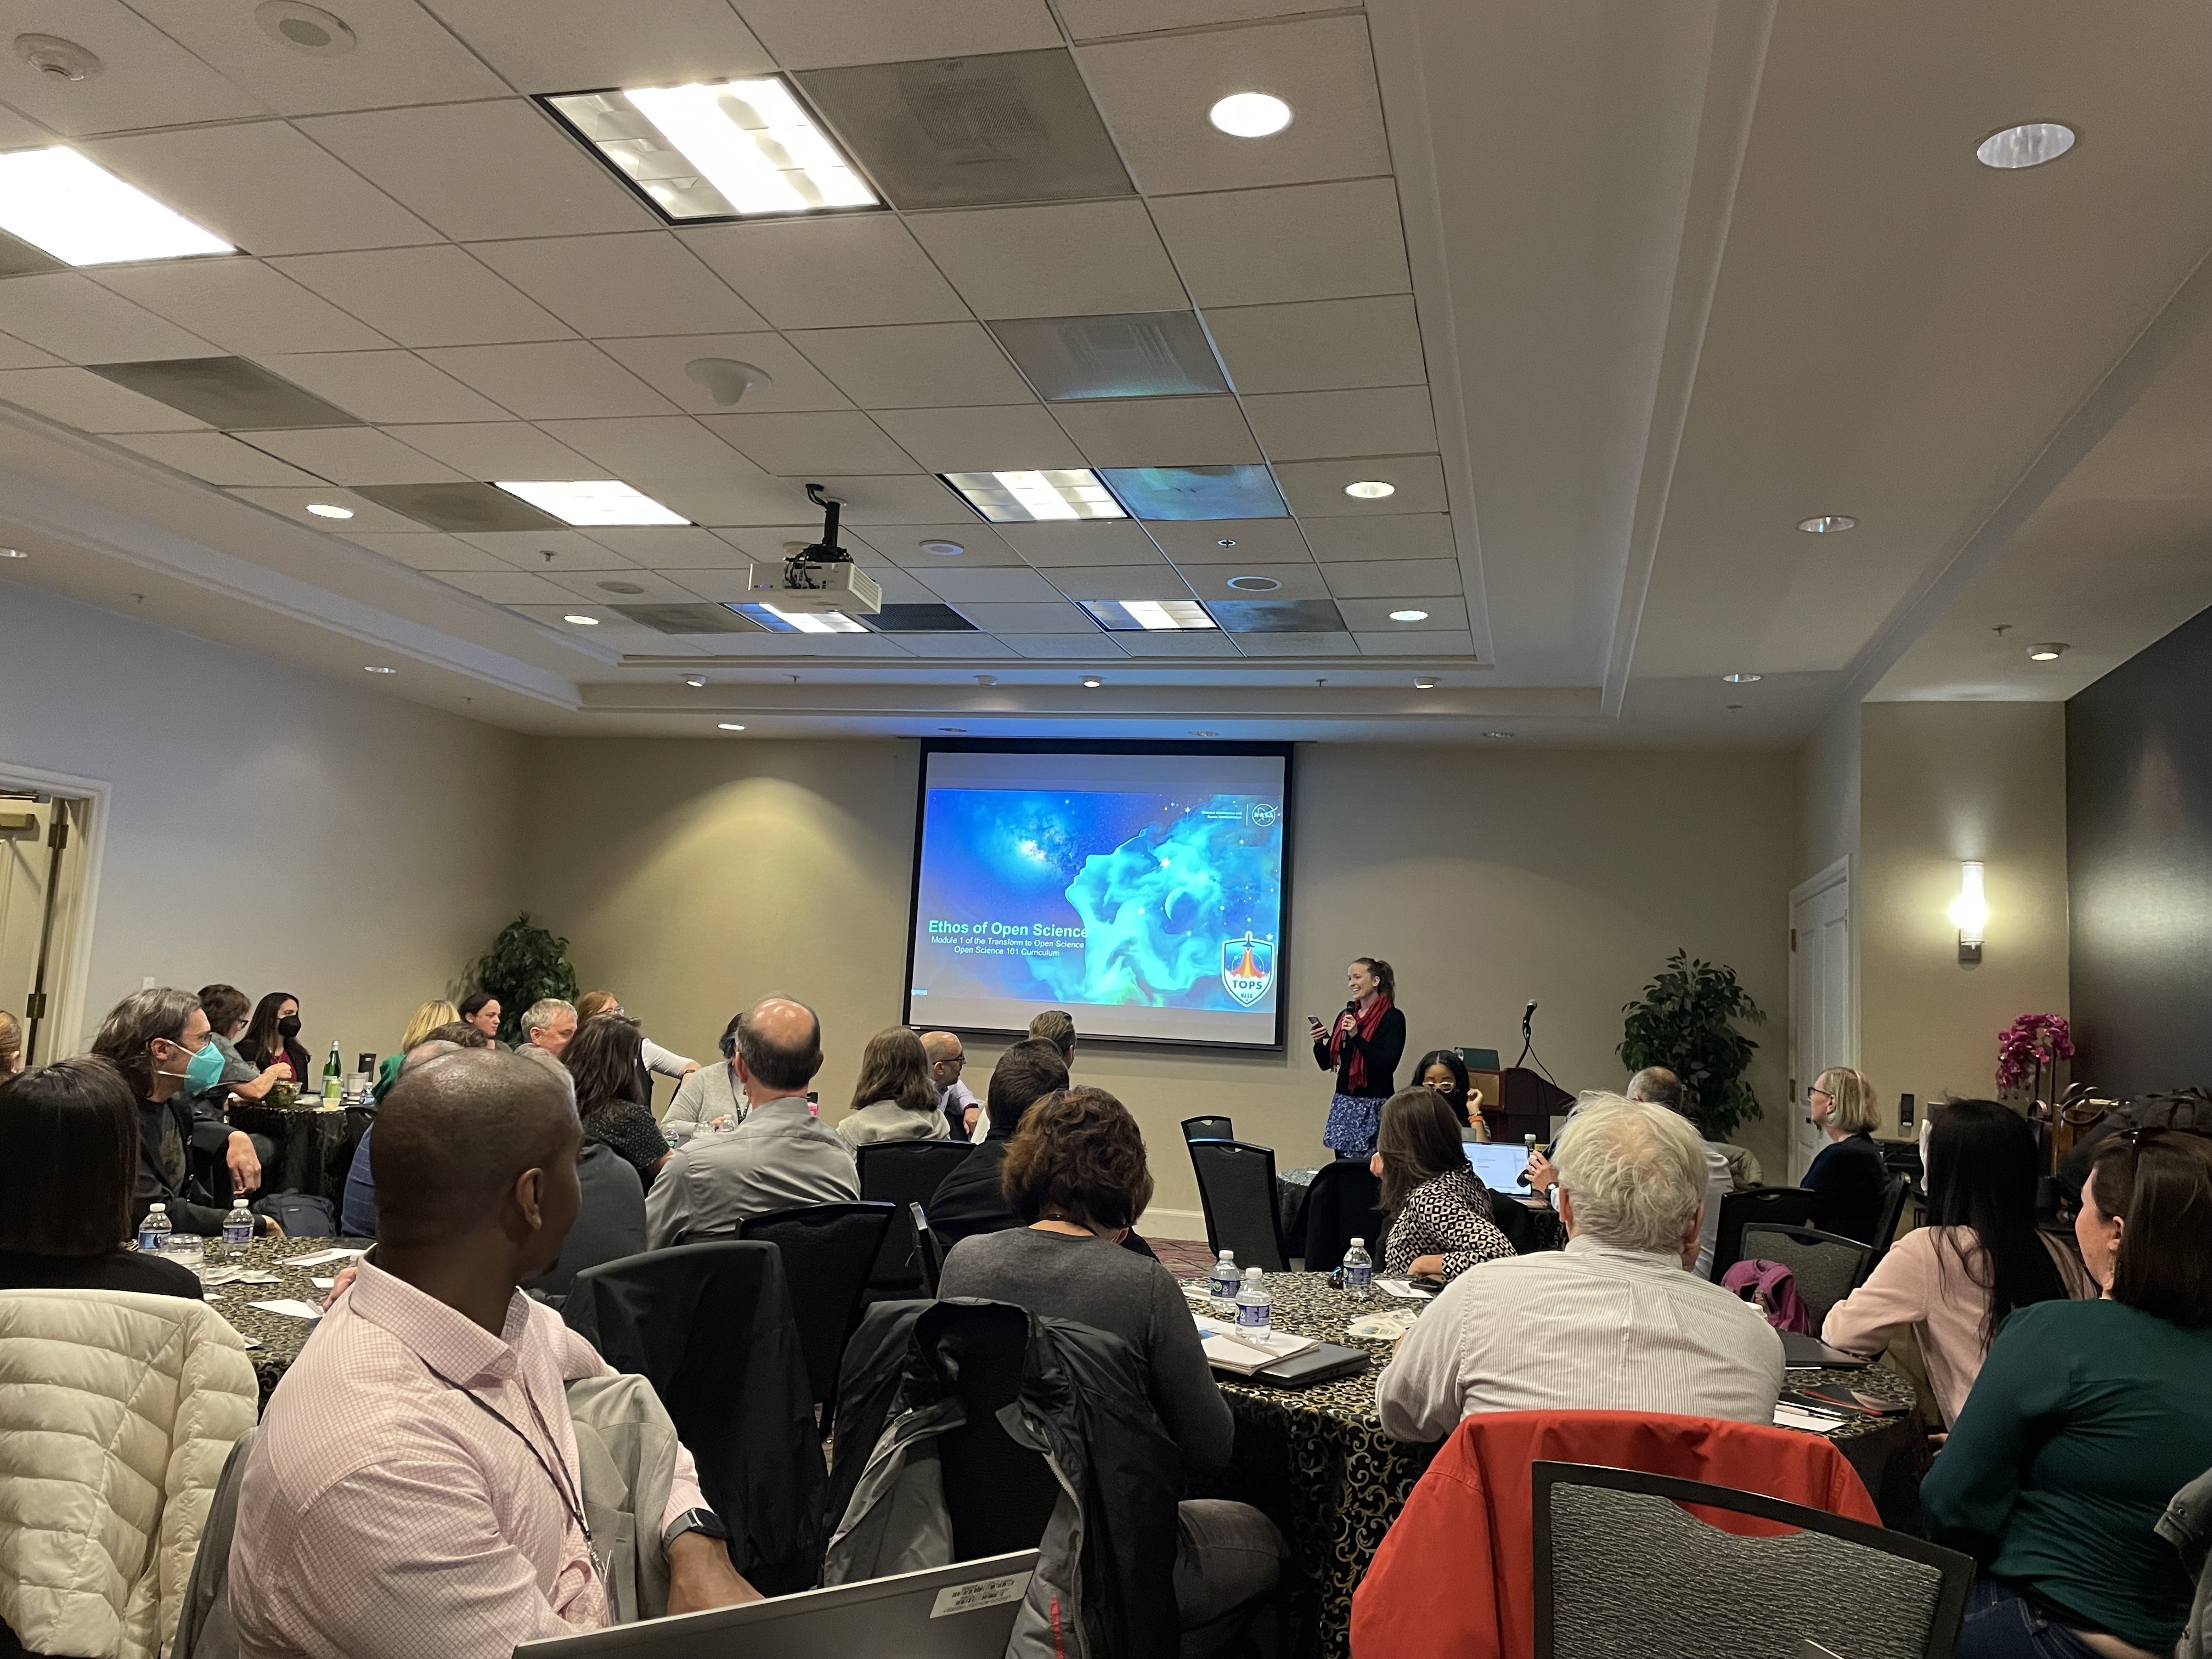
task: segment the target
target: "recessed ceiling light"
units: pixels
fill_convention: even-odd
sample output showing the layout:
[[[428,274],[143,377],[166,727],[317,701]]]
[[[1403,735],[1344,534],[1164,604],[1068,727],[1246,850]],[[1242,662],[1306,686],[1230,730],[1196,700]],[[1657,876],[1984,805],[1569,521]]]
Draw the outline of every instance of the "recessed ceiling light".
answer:
[[[1087,468],[1050,471],[1015,471],[951,473],[939,476],[986,520],[994,522],[1122,519],[1128,516],[1095,472]]]
[[[339,520],[349,520],[356,515],[352,509],[333,504],[316,502],[307,504],[307,510],[309,514],[323,518]]]
[[[1430,613],[1425,611],[1418,609],[1401,609],[1389,613],[1390,620],[1401,623],[1413,623],[1428,619]]]
[[[946,540],[923,541],[920,545],[924,552],[940,556],[954,556],[964,553],[964,545],[957,542]]]
[[[692,689],[702,689],[707,686],[708,682],[706,677],[698,675],[684,676],[683,684]]]
[[[546,100],[617,172],[672,220],[792,214],[877,205],[879,198],[798,103],[781,77],[767,76],[708,83],[554,96]]]
[[[1167,631],[1216,629],[1216,623],[1197,600],[1081,600],[1082,608],[1097,622],[1109,631]]]
[[[1386,498],[1396,493],[1394,485],[1383,481],[1359,481],[1346,485],[1343,493],[1356,499],[1369,500]]]
[[[690,520],[619,480],[586,480],[582,481],[495,482],[498,488],[573,526],[685,526]]]
[[[1283,100],[1267,94],[1247,92],[1231,94],[1218,100],[1209,111],[1210,124],[1228,136],[1248,138],[1268,137],[1282,131],[1292,122],[1291,107]]]
[[[717,729],[726,731],[743,731],[746,729],[743,724],[727,722],[720,722]]]
[[[599,624],[599,619],[578,613],[566,614],[562,620],[570,624],[579,626],[595,626]]]
[[[2068,643],[2053,641],[2037,644],[2029,647],[2027,654],[2033,661],[2049,661],[2057,659],[2069,647]]]
[[[386,665],[369,665],[365,666],[365,672],[378,675],[392,675],[398,672],[395,668]]]
[[[73,266],[235,253],[234,246],[198,226],[64,145],[0,155],[0,228]]]
[[[1262,592],[1278,591],[1283,584],[1276,579],[1254,574],[1243,574],[1227,578],[1224,584],[1229,588],[1241,592]]]
[[[942,726],[938,729],[941,733],[958,735],[966,734],[966,728],[953,726]]]
[[[1103,679],[1094,676],[1087,676],[1083,678],[1080,683],[1085,687],[1090,689],[1097,689],[1103,685]]]
[[[1727,674],[1722,677],[1725,683],[1738,684],[1757,683],[1762,679],[1763,676],[1755,672],[1737,672]]]
[[[0,548],[0,558],[16,560],[24,559],[29,556],[16,549],[11,548]]]
[[[1198,730],[1194,729],[1190,732],[1189,735],[1194,738],[1211,738],[1218,736],[1218,732],[1209,730]]]
[[[2004,170],[2015,170],[2039,166],[2064,155],[2075,145],[2076,134],[2071,128],[2058,123],[2038,122],[2008,128],[1988,137],[1976,148],[1976,158],[1987,167]]]
[[[1237,545],[1237,540],[1233,537],[1217,539],[1217,545],[1224,548],[1231,548]]]
[[[1425,677],[1415,679],[1414,684],[1416,689],[1425,690],[1436,689],[1438,681],[1432,678]]]
[[[1514,732],[1503,730],[1485,731],[1482,735],[1486,739],[1500,740],[1510,740],[1518,735]]]
[[[994,686],[999,683],[996,675],[986,674],[975,675],[975,680],[977,684],[987,687]]]
[[[1856,526],[1857,520],[1851,516],[1837,514],[1825,514],[1816,516],[1800,521],[1797,526],[1802,532],[1813,534],[1836,533],[1848,531]]]
[[[861,623],[840,612],[812,612],[793,610],[788,611],[764,603],[745,603],[730,606],[773,632],[816,634],[861,634],[868,631]]]

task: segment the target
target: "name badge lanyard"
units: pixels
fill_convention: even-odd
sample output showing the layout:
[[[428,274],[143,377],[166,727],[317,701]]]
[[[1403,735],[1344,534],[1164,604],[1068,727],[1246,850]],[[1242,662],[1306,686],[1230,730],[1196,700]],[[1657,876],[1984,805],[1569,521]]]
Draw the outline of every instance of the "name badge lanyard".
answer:
[[[580,1484],[568,1479],[567,1467],[556,1447],[551,1463],[533,1440],[501,1411],[463,1385],[424,1362],[433,1376],[458,1392],[503,1427],[525,1446],[553,1486],[567,1513],[585,1540],[591,1569],[605,1589],[610,1582],[580,1501]],[[532,1414],[550,1441],[552,1437],[525,1384],[525,1395],[531,1402]],[[560,1463],[560,1473],[556,1474],[555,1462]]]

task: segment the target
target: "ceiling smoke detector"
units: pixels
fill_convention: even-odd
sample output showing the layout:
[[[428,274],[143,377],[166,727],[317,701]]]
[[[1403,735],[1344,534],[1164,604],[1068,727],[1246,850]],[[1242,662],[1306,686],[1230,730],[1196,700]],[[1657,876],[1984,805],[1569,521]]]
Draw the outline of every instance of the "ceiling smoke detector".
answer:
[[[770,387],[774,384],[772,376],[763,368],[741,361],[718,357],[702,357],[689,361],[684,367],[685,376],[705,388],[714,403],[724,407],[735,406],[755,387]]]
[[[255,9],[256,21],[268,37],[292,49],[319,58],[335,58],[350,52],[358,42],[353,31],[343,21],[321,8],[296,0],[264,0]]]
[[[88,49],[67,39],[42,33],[27,33],[15,38],[13,45],[17,56],[46,76],[64,82],[78,83],[101,74],[105,67],[101,59]]]

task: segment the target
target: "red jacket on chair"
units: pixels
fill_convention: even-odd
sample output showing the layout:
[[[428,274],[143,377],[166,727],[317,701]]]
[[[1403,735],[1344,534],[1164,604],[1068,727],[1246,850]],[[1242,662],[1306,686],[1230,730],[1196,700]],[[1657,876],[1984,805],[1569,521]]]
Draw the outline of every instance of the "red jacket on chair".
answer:
[[[1352,1630],[1353,1659],[1526,1659],[1534,1649],[1534,1614],[1531,1464],[1538,1460],[1583,1463],[1668,1475],[1747,1491],[1877,1525],[1881,1520],[1862,1481],[1843,1455],[1824,1437],[1767,1425],[1677,1415],[1607,1412],[1485,1413],[1465,1418],[1447,1440],[1383,1540],[1354,1595]],[[1733,1517],[1729,1530],[1773,1531],[1764,1524]]]

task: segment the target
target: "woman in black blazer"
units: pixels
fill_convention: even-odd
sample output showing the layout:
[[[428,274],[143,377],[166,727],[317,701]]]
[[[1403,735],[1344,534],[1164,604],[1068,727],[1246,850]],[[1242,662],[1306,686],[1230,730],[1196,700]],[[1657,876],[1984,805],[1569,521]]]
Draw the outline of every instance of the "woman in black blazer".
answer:
[[[1314,1057],[1321,1070],[1335,1070],[1338,1078],[1322,1140],[1340,1158],[1366,1160],[1375,1150],[1382,1105],[1395,1091],[1393,1073],[1404,1051],[1407,1028],[1404,1015],[1395,1005],[1395,974],[1388,961],[1366,956],[1354,960],[1347,969],[1348,1005],[1330,1028],[1309,1017]]]

